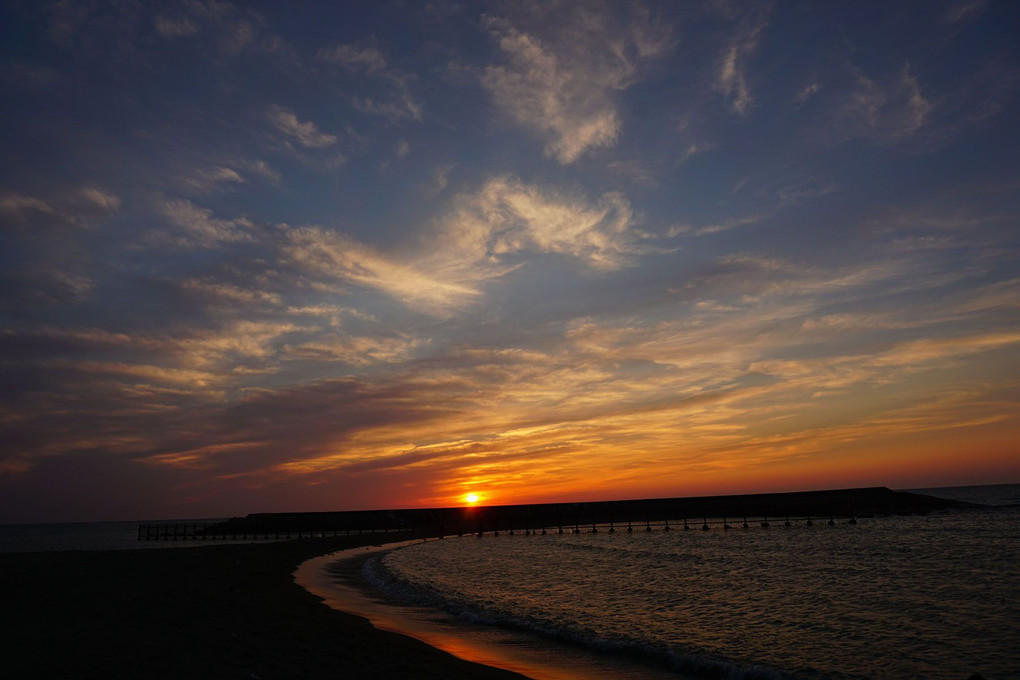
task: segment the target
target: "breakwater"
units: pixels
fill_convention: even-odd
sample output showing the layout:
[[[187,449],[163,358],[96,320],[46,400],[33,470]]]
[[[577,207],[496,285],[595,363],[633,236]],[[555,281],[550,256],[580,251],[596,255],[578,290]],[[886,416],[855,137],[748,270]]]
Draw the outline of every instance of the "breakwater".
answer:
[[[212,524],[179,523],[141,524],[138,528],[138,540],[202,540],[257,539],[279,540],[305,537],[412,532],[423,537],[474,534],[578,533],[584,531],[725,530],[822,523],[855,522],[858,517],[918,514],[977,505],[912,493],[893,491],[884,487],[867,488],[787,493],[540,504],[298,513],[257,513]]]

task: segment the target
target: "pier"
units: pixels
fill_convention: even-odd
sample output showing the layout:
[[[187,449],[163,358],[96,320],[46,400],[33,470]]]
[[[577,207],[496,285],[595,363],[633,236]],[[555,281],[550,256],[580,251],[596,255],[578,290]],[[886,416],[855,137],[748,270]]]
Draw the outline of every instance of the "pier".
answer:
[[[724,531],[822,525],[856,524],[858,518],[923,513],[976,505],[876,487],[869,488],[789,493],[542,504],[302,513],[257,513],[216,523],[171,522],[139,524],[138,541],[284,540],[323,537],[412,532],[424,538],[462,535],[526,535],[554,533],[661,531],[679,530]]]

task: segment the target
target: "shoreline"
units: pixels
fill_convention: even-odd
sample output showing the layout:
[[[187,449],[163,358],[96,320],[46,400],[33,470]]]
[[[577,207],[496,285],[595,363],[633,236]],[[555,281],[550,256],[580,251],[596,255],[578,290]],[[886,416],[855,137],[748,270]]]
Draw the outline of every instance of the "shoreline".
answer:
[[[332,561],[337,551],[379,546],[381,541],[417,543],[424,539],[420,532],[369,534],[260,543],[201,543],[175,549],[146,548],[122,550],[0,553],[0,595],[4,600],[0,621],[8,633],[4,641],[5,669],[14,677],[88,677],[131,678],[237,677],[252,680],[279,678],[464,678],[468,680],[527,680],[532,675],[481,663],[489,658],[468,652],[456,656],[449,651],[464,651],[462,639],[444,651],[398,622],[373,626],[371,612],[359,615],[357,607],[332,606],[327,598],[298,584],[297,573],[308,560]],[[570,654],[569,645],[542,638],[539,644],[556,654]]]
[[[4,670],[12,677],[86,677],[131,678],[231,677],[262,680],[294,678],[464,678],[468,680],[528,680],[522,675],[461,659],[405,635],[378,629],[357,615],[336,611],[296,583],[291,575],[303,561],[339,550],[375,544],[377,537],[356,536],[263,544],[207,545],[192,549],[46,552],[0,554],[0,592],[5,604],[0,617],[4,630]]]
[[[296,582],[324,601],[330,608],[365,618],[376,628],[409,636],[465,660],[518,673],[532,680],[586,680],[593,677],[611,677],[623,680],[682,680],[685,676],[675,671],[630,660],[575,644],[549,639],[541,635],[479,623],[466,622],[439,610],[399,600],[365,581],[360,571],[367,560],[408,545],[422,543],[421,539],[386,544],[368,549],[358,548],[313,558],[303,563],[294,574]],[[467,537],[432,540],[476,540]]]

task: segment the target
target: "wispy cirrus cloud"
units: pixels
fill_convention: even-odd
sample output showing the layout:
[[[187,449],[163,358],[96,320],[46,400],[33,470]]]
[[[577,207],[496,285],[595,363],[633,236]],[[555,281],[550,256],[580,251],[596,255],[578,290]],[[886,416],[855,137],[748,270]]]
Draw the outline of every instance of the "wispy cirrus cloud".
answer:
[[[482,485],[494,494],[519,492],[522,482],[547,495],[566,489],[596,454],[614,483],[632,483],[634,451],[664,470],[710,476],[737,464],[753,467],[796,463],[811,453],[851,441],[869,442],[902,433],[930,431],[947,412],[934,401],[928,412],[895,399],[862,409],[851,390],[902,383],[925,371],[965,370],[976,357],[1020,344],[1016,332],[940,337],[939,320],[918,309],[914,320],[876,312],[820,313],[837,303],[851,309],[856,300],[868,300],[868,289],[912,274],[901,267],[871,273],[808,271],[789,262],[751,257],[730,263],[730,281],[711,284],[732,301],[729,307],[693,304],[685,314],[656,322],[639,316],[577,319],[565,324],[559,342],[538,349],[461,345],[416,361],[420,340],[413,337],[368,338],[334,333],[305,336],[307,330],[281,324],[229,325],[217,332],[170,342],[179,364],[168,366],[143,361],[47,363],[49,370],[91,379],[89,390],[102,389],[102,406],[126,415],[129,404],[135,420],[72,445],[109,448],[168,469],[199,469],[209,473],[193,484],[238,484],[266,491],[273,485],[413,474],[421,490],[417,500],[439,502],[465,484]],[[283,388],[261,387],[235,403],[220,396],[240,376],[226,369],[245,357],[354,366],[395,365],[380,383],[367,377],[315,381]],[[1006,419],[1005,403],[995,402],[994,386],[977,386],[955,402],[954,428]],[[845,352],[836,347],[812,358],[799,350],[826,338],[899,329],[911,332],[905,339],[873,343],[871,352]],[[820,424],[813,415],[823,404],[850,399],[857,417]],[[73,336],[73,341],[130,347],[134,339],[96,329]],[[151,422],[166,422],[168,405],[182,409],[176,437],[152,436]],[[74,412],[96,424],[102,416],[80,403],[63,405],[66,419]],[[742,295],[777,277],[789,282],[768,286],[768,297],[741,302]],[[149,351],[165,342],[151,337],[138,348]],[[27,469],[28,460],[10,458],[12,468]],[[39,423],[21,422],[28,438]],[[245,423],[236,431],[219,426],[224,422]]]
[[[919,83],[907,64],[900,71],[885,78],[880,82],[859,73],[849,96],[837,114],[844,134],[853,137],[860,137],[884,143],[897,143],[915,134],[926,125],[934,106],[923,94]]]
[[[178,38],[192,36],[199,32],[199,26],[189,16],[173,17],[160,15],[154,18],[154,25],[158,34],[165,38]]]
[[[9,330],[0,335],[0,344],[31,360],[50,351],[65,357],[57,366],[102,374],[106,365],[113,367],[106,373],[148,378],[161,383],[164,369],[168,382],[187,383],[190,371],[199,370],[202,374],[201,387],[211,381],[208,375],[217,374],[217,385],[231,385],[239,368],[254,361],[276,361],[281,347],[296,336],[304,336],[318,331],[318,326],[294,322],[284,317],[257,321],[242,319],[228,319],[212,327],[190,326],[133,333],[113,332],[97,328],[46,328],[26,330]],[[120,360],[116,362],[90,360],[83,362],[70,358],[90,354],[105,355],[110,352],[118,352]]]
[[[260,159],[228,156],[213,157],[192,162],[190,166],[180,172],[179,179],[171,186],[190,195],[199,194],[208,194],[227,189],[238,189],[252,180],[271,185],[278,185],[283,179],[279,170],[267,161]]]
[[[672,238],[680,235],[701,236],[717,234],[738,228],[753,225],[765,219],[767,215],[757,214],[739,217],[730,217],[721,222],[715,224],[701,225],[679,224],[669,226],[664,235],[668,238]]]
[[[237,170],[224,166],[214,166],[195,169],[182,178],[182,184],[191,191],[199,193],[207,193],[215,190],[225,185],[244,183],[245,179]]]
[[[236,56],[246,52],[277,52],[284,44],[281,38],[269,29],[264,15],[251,9],[222,0],[189,0],[182,3],[164,3],[159,13],[152,17],[152,25],[157,35],[166,40],[183,40],[206,34],[215,38],[215,45],[222,54]]]
[[[108,190],[86,185],[68,189],[53,189],[41,195],[0,191],[0,234],[4,263],[0,270],[0,309],[10,310],[22,304],[45,305],[78,304],[89,300],[95,289],[96,281],[92,257],[88,243],[118,221],[122,205],[121,198]]]
[[[164,235],[183,245],[208,247],[255,240],[252,231],[254,223],[246,217],[230,218],[220,218],[215,216],[212,210],[201,207],[186,199],[166,200],[160,206],[163,216],[180,231],[176,234],[168,234]]]
[[[461,195],[456,201],[452,215],[442,221],[445,239],[471,260],[479,263],[498,261],[513,254],[527,252],[557,253],[577,258],[596,268],[613,269],[621,267],[638,251],[632,229],[637,219],[629,200],[620,192],[609,192],[594,201],[523,183],[512,177],[498,177],[487,181],[478,192]]]
[[[266,116],[276,129],[305,148],[318,149],[334,145],[337,141],[337,137],[332,134],[321,132],[312,121],[301,121],[293,111],[285,107],[275,104],[266,109]]]
[[[53,223],[86,227],[93,219],[106,216],[116,212],[121,208],[121,199],[113,193],[93,186],[85,186],[74,190],[59,192],[53,196],[44,198],[18,193],[8,193],[0,194],[0,221],[12,225],[40,227],[47,223]]]
[[[758,47],[761,34],[768,25],[768,15],[766,11],[749,11],[739,23],[735,32],[728,40],[720,59],[714,88],[728,100],[731,110],[735,113],[742,116],[749,114],[754,102],[747,76],[747,63]]]
[[[414,357],[416,349],[428,343],[420,338],[405,335],[393,337],[353,336],[336,333],[332,334],[317,334],[313,340],[286,346],[282,351],[285,358],[290,361],[337,362],[356,367],[374,366],[380,364],[392,364],[405,362]]]
[[[307,454],[246,471],[244,478],[263,485],[268,479],[405,473],[412,468],[452,495],[448,489],[475,483],[495,493],[528,479],[548,493],[580,472],[595,452],[615,481],[626,481],[635,449],[664,469],[706,474],[735,465],[795,464],[816,447],[805,444],[811,438],[833,442],[872,439],[932,429],[945,409],[933,402],[929,418],[909,403],[863,410],[856,420],[821,425],[810,416],[821,400],[846,400],[854,386],[907,380],[914,373],[947,367],[946,362],[1017,343],[1016,338],[974,336],[945,343],[918,362],[905,360],[915,346],[906,342],[873,354],[790,360],[769,357],[798,339],[773,337],[778,343],[749,343],[737,352],[721,349],[718,335],[710,332],[677,349],[688,353],[700,345],[706,353],[678,370],[636,370],[630,351],[641,345],[652,356],[663,357],[663,340],[682,334],[700,336],[697,324],[685,328],[605,328],[589,322],[573,328],[555,351],[463,350],[432,360],[398,380],[406,402],[385,400],[396,413],[423,401],[433,406],[433,416],[396,428],[391,419],[345,431],[343,449],[323,453],[320,447],[301,447]],[[975,419],[955,418],[950,428],[1004,420],[1004,403],[992,404],[994,388],[973,389],[955,405]],[[613,351],[607,353],[605,332],[615,338]],[[481,400],[462,398],[467,390],[484,396]],[[264,394],[265,405],[276,401],[277,395]],[[627,441],[628,453],[621,453],[618,442]]]
[[[8,194],[0,197],[0,214],[6,223],[21,224],[29,223],[36,216],[50,217],[57,214],[55,208],[45,201],[34,197],[18,194]]]
[[[521,18],[522,29],[514,19],[487,17],[484,24],[496,41],[506,61],[486,68],[482,80],[497,106],[513,120],[545,139],[545,154],[564,164],[573,163],[588,150],[615,145],[622,123],[615,101],[616,93],[627,89],[639,79],[642,65],[666,53],[672,46],[670,31],[651,20],[645,12],[636,12],[630,23],[620,26],[610,17],[589,6],[573,6],[570,19],[554,33],[540,28],[542,16]],[[558,12],[558,8],[546,7],[546,12]]]
[[[306,273],[322,276],[381,291],[409,305],[439,314],[463,304],[481,294],[471,281],[464,282],[442,277],[410,262],[402,262],[359,243],[346,235],[317,227],[303,227],[289,231],[287,243],[283,247],[284,254]]]
[[[320,49],[317,54],[318,61],[336,65],[348,73],[362,76],[377,84],[379,91],[370,95],[354,96],[351,100],[358,109],[368,114],[381,116],[396,122],[408,120],[417,121],[421,119],[422,107],[419,101],[412,95],[410,86],[414,78],[410,75],[390,65],[382,51],[373,46],[360,46],[352,44],[342,44],[327,48]]]
[[[988,0],[959,0],[948,4],[942,18],[943,22],[951,24],[970,21],[976,19],[985,9],[988,4]]]
[[[498,278],[526,262],[530,254],[557,254],[575,258],[598,270],[614,270],[628,265],[636,254],[651,251],[637,244],[633,227],[638,220],[629,201],[622,193],[608,192],[594,201],[527,184],[513,177],[490,178],[479,190],[456,195],[447,214],[436,219],[423,249],[399,258],[364,245],[343,234],[318,227],[290,229],[283,249],[287,257],[304,271],[383,292],[415,308],[441,314],[481,299],[484,283]]]
[[[205,278],[190,278],[179,281],[181,290],[208,304],[221,305],[266,305],[279,306],[282,302],[282,297],[279,293],[268,290],[263,286],[241,286],[232,284],[214,277]]]
[[[216,373],[199,370],[169,367],[157,365],[119,362],[81,361],[75,362],[56,359],[43,364],[48,368],[65,369],[88,374],[99,374],[109,376],[115,376],[176,385],[187,385],[199,388],[203,388],[223,381],[223,376]]]
[[[380,50],[375,47],[360,47],[350,44],[342,44],[329,48],[322,48],[317,55],[318,59],[337,64],[353,72],[361,71],[372,74],[385,72],[387,65],[386,59]]]

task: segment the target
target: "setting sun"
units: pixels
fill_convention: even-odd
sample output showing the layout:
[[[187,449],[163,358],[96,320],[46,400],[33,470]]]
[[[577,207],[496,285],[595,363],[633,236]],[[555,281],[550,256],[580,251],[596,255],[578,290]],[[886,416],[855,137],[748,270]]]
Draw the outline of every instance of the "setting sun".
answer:
[[[475,493],[470,493],[465,496],[464,499],[467,503],[472,504],[476,503],[480,500],[480,496]]]

